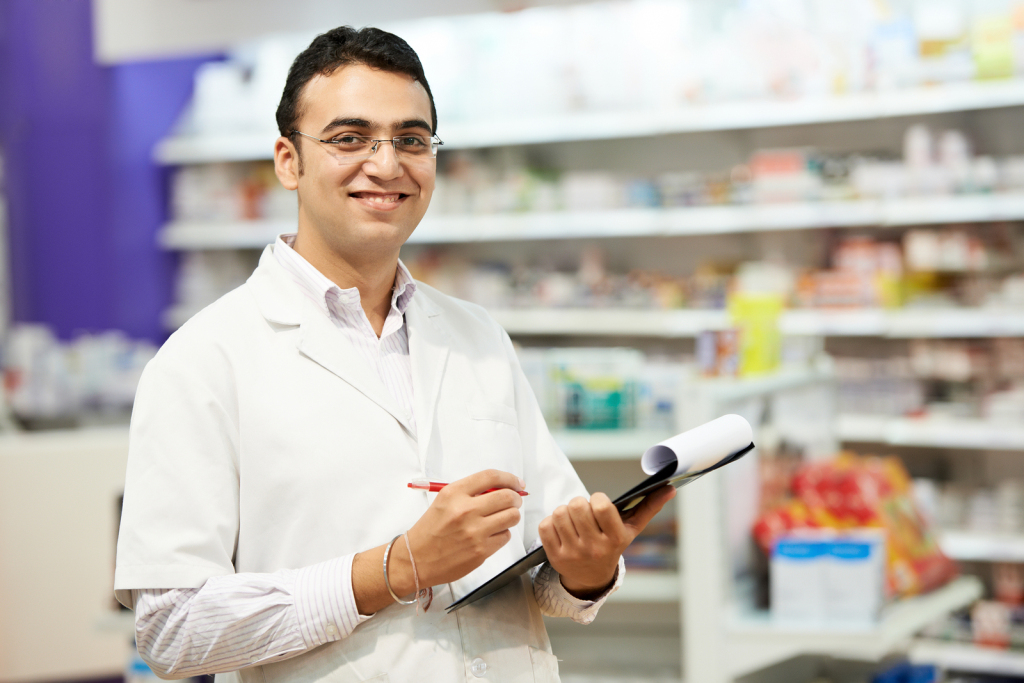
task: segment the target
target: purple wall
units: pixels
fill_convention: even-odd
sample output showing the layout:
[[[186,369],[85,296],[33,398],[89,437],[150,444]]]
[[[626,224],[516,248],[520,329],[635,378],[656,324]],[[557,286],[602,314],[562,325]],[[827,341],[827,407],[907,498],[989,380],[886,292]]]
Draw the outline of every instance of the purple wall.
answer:
[[[160,341],[166,335],[160,324],[161,311],[171,302],[173,257],[156,249],[155,235],[166,214],[164,195],[165,172],[150,161],[152,146],[166,134],[190,95],[194,70],[206,59],[175,60],[102,67],[93,62],[90,0],[0,0],[0,145],[3,149],[9,214],[13,310],[15,321],[48,323],[64,339],[81,330],[121,329],[133,336]]]

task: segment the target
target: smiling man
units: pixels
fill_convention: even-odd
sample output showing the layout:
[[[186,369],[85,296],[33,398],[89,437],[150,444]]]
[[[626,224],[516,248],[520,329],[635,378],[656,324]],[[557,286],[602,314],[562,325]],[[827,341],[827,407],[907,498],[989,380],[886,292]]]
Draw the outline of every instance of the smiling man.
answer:
[[[400,249],[424,216],[434,188],[438,141],[434,102],[418,58],[404,40],[379,30],[342,27],[320,36],[293,62],[279,108],[275,166],[281,183],[299,195],[298,229],[267,247],[251,280],[195,316],[171,337],[144,372],[135,404],[115,584],[118,600],[135,609],[138,650],[160,676],[172,679],[217,672],[250,681],[558,681],[558,672],[540,615],[563,616],[588,624],[625,575],[620,553],[674,493],[671,487],[647,499],[625,523],[601,492],[590,497],[548,431],[506,333],[479,307],[456,300],[413,280],[399,258]],[[550,560],[537,571],[452,615],[442,609],[542,542]],[[407,484],[422,479],[452,483],[435,493],[413,490]]]

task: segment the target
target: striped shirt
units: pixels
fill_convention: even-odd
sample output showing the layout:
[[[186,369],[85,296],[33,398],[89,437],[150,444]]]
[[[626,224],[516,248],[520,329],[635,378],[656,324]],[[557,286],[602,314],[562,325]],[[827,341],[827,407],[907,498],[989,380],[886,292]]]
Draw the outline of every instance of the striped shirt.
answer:
[[[358,613],[353,591],[351,571],[354,554],[295,570],[286,569],[271,573],[244,573],[209,578],[201,588],[139,589],[131,591],[136,617],[136,638],[140,656],[162,675],[178,678],[228,671],[284,660],[349,635],[361,622],[371,618]],[[412,375],[404,313],[417,287],[405,265],[398,261],[391,306],[379,339],[362,308],[357,288],[341,289],[290,247],[296,235],[281,235],[275,244],[274,255],[299,289],[344,333],[375,371],[397,404],[406,411],[415,430]],[[580,623],[590,623],[607,597],[621,585],[625,572],[622,560],[613,586],[596,601],[578,600],[564,589],[556,573],[546,563],[534,576],[534,593],[543,614],[570,618]]]

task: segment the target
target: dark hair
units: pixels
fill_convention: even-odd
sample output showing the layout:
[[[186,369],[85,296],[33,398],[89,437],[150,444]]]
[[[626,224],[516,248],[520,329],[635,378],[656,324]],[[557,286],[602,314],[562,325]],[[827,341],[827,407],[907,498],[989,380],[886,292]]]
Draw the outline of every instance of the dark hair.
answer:
[[[283,137],[290,137],[300,113],[300,98],[305,85],[317,75],[329,76],[338,68],[351,63],[356,63],[390,72],[405,74],[413,78],[423,86],[430,100],[432,132],[436,132],[437,120],[433,97],[418,56],[405,40],[395,35],[376,28],[367,27],[357,30],[349,26],[342,26],[317,36],[306,49],[296,57],[290,68],[280,102],[276,112],[276,119],[280,133]]]

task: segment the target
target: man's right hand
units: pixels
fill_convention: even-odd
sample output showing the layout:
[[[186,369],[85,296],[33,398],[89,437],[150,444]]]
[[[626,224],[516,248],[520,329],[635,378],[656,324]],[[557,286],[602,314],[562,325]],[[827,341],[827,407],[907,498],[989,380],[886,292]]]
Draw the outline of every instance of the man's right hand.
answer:
[[[523,482],[515,475],[497,470],[485,470],[451,483],[440,491],[428,509],[407,533],[421,588],[443,584],[460,579],[479,566],[512,538],[510,528],[519,523],[521,516]],[[385,545],[355,555],[352,570],[353,593],[360,613],[367,616],[394,602],[383,582],[382,561]],[[415,588],[409,556],[404,543],[399,539],[392,549],[388,564],[388,578],[395,593],[402,597],[412,594]]]
[[[485,470],[456,481],[442,489],[426,512],[408,532],[421,587],[439,585],[460,579],[476,568],[510,540],[511,536],[509,529],[519,523],[521,516],[522,497],[517,492],[525,489],[522,480],[512,474],[496,470]],[[483,493],[495,488],[500,490]]]

